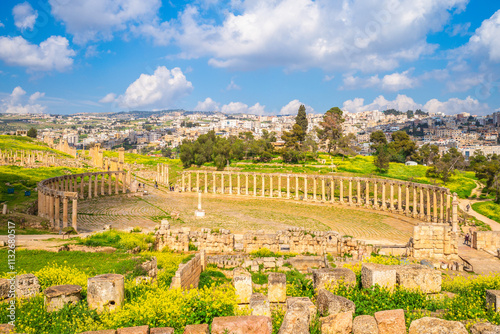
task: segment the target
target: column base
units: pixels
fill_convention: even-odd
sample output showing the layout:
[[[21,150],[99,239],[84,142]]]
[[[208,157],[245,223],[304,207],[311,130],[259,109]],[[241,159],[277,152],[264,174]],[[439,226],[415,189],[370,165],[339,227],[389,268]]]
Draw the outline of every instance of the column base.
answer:
[[[205,217],[205,211],[203,210],[195,210],[195,217]]]

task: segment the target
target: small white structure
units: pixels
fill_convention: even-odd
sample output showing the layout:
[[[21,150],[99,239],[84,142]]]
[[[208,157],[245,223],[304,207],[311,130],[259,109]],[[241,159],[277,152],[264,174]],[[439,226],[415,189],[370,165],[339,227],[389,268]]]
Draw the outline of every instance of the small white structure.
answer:
[[[206,211],[202,210],[201,199],[201,191],[199,191],[198,194],[198,208],[199,209],[195,210],[195,216],[198,217],[203,217],[205,216],[205,212]]]
[[[413,161],[409,161],[405,162],[405,165],[408,166],[417,166],[418,164],[417,162]]]

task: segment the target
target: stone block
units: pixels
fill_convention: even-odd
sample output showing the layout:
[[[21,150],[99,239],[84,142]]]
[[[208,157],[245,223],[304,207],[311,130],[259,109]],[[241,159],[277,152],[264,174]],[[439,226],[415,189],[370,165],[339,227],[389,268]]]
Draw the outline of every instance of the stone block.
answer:
[[[500,310],[500,290],[486,290],[486,307],[495,311],[495,312],[499,312]]]
[[[227,333],[236,334],[272,334],[272,322],[270,316],[256,316],[252,315],[250,316],[240,316],[218,317],[214,318],[211,327],[211,334],[223,334]]]
[[[294,302],[299,301],[306,303],[309,309],[310,316],[310,320],[312,321],[316,315],[317,311],[317,307],[316,306],[309,298],[310,297],[288,297],[286,301],[286,305],[288,310]]]
[[[16,275],[16,298],[26,298],[34,296],[40,292],[40,287],[38,279],[35,275],[31,274],[25,274],[21,275]]]
[[[270,273],[268,276],[268,297],[270,302],[286,302],[286,275],[283,273]]]
[[[10,282],[12,282],[8,279],[2,278],[0,280],[0,300],[2,300],[8,298],[9,293],[10,289]]]
[[[233,269],[233,284],[236,291],[237,298],[239,303],[249,303],[252,293],[252,278],[250,273],[245,270],[240,268]]]
[[[320,289],[317,298],[317,302],[318,310],[321,315],[326,315],[327,313],[330,315],[352,311],[354,314],[355,310],[355,305],[352,301],[340,296],[335,295],[331,292],[324,289]]]
[[[14,326],[10,324],[0,324],[0,334],[9,334],[14,333]]]
[[[350,312],[345,312],[341,313],[333,314],[326,317],[320,318],[321,326],[321,334],[351,334],[352,330],[353,322],[353,311],[348,311]]]
[[[396,282],[401,286],[407,289],[419,289],[425,293],[439,293],[441,290],[442,276],[439,271],[428,268],[427,266],[414,264],[415,265],[410,265],[396,266]]]
[[[484,323],[477,323],[473,325],[470,329],[470,333],[473,334],[500,334],[500,326],[494,325],[488,322]]]
[[[95,309],[99,312],[106,310],[113,311],[120,308],[122,306],[124,299],[124,276],[117,274],[103,274],[88,279],[87,296],[88,305],[90,309]]]
[[[345,268],[336,268],[334,269],[320,269],[312,270],[313,276],[314,288],[318,290],[324,288],[329,284],[336,284],[342,282],[347,285],[356,285],[356,276],[352,270]]]
[[[396,283],[396,269],[392,266],[388,266],[379,264],[369,263],[363,263],[362,268],[361,274],[362,278],[362,284],[363,288],[369,288],[377,284],[382,287],[393,289]]]
[[[159,328],[151,328],[149,334],[174,334],[175,329],[170,327],[163,327]]]
[[[82,287],[78,285],[60,285],[58,286],[54,286],[47,288],[44,292],[44,303],[46,308],[48,312],[56,311],[62,309],[66,304],[77,303],[81,300],[81,295]]]
[[[262,294],[260,293],[253,293],[250,299],[249,306],[252,311],[251,315],[258,316],[266,316],[270,317],[271,313],[269,299]]]
[[[187,325],[184,330],[183,334],[210,334],[209,327],[209,325],[207,324],[199,324],[195,325]]]
[[[409,334],[418,334],[422,333],[435,334],[468,334],[468,332],[464,325],[460,322],[456,321],[447,321],[442,319],[430,317],[426,317],[419,319],[412,322],[409,329]]]
[[[377,322],[373,316],[366,315],[362,315],[354,318],[353,323],[353,334],[377,334],[379,333],[378,329]]]
[[[309,334],[310,314],[308,303],[300,300],[295,302],[288,308],[279,331],[278,334]]]
[[[401,308],[397,310],[393,310],[381,311],[375,313],[374,316],[377,322],[378,329],[380,334],[406,334],[406,328],[404,312]]]
[[[125,328],[121,328],[117,329],[117,334],[149,334],[149,326],[145,325],[143,326],[129,327]]]

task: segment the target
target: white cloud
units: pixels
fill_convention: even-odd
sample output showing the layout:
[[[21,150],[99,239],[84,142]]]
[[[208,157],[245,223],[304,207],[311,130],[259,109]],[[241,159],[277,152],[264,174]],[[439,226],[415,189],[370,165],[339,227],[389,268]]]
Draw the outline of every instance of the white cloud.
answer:
[[[233,79],[232,78],[230,83],[226,88],[226,90],[240,90],[241,88],[240,86],[235,83]]]
[[[1,100],[0,110],[4,113],[16,113],[20,114],[33,113],[42,113],[46,110],[46,106],[35,103],[37,99],[44,97],[45,93],[36,92],[30,96],[28,100],[24,103],[26,92],[20,86],[16,86],[13,90],[11,94],[5,98]]]
[[[69,43],[66,38],[59,36],[52,36],[38,45],[30,43],[21,36],[13,37],[8,37],[0,36],[0,59],[9,65],[26,67],[31,71],[47,71],[56,70],[61,72],[71,68],[75,54],[73,50],[69,48]]]
[[[330,81],[334,79],[335,77],[335,75],[325,75],[323,79],[323,81]]]
[[[230,102],[229,104],[223,105],[221,109],[222,113],[229,113],[227,114],[236,113],[247,113],[248,111],[248,105],[241,102]]]
[[[187,80],[181,69],[177,67],[170,70],[163,66],[159,66],[152,75],[143,74],[127,88],[124,94],[119,96],[115,99],[122,108],[132,109],[141,107],[160,108],[168,108],[174,106],[174,103],[180,98],[191,93],[193,89],[192,83]],[[110,93],[102,99],[110,100]]]
[[[265,105],[261,105],[260,103],[256,103],[256,104],[249,108],[249,112],[250,114],[261,115],[265,114]]]
[[[286,105],[282,107],[279,114],[282,115],[288,115],[297,114],[300,105],[304,104],[304,105],[306,109],[306,113],[312,113],[315,111],[312,107],[301,102],[297,99],[295,99],[291,101]]]
[[[209,97],[208,97],[203,101],[199,101],[196,106],[193,110],[198,111],[218,111],[219,109],[220,103],[218,103],[213,100]]]
[[[24,2],[15,6],[12,11],[14,17],[14,21],[17,28],[21,30],[27,30],[25,29],[33,30],[36,20],[38,16],[38,12],[35,10],[33,8],[28,2]]]
[[[418,79],[411,77],[410,72],[414,69],[410,69],[401,73],[396,72],[391,74],[385,75],[381,80],[378,75],[363,78],[361,77],[356,77],[352,75],[348,75],[344,76],[344,88],[356,89],[361,88],[377,87],[384,90],[389,91],[398,91],[403,89],[407,89],[415,87],[418,83]]]
[[[72,34],[76,43],[83,44],[92,40],[111,40],[114,32],[123,31],[135,24],[139,24],[145,22],[153,22],[161,5],[161,0],[88,0],[84,1],[78,0],[49,0],[52,10],[52,14],[56,19],[61,20],[64,24],[68,33]]]
[[[0,20],[0,27],[5,27],[5,26]]]
[[[454,114],[464,112],[468,112],[474,114],[487,114],[492,111],[487,104],[481,103],[477,100],[469,97],[463,100],[456,98],[452,98],[445,102],[441,102],[436,99],[429,100],[425,105],[420,104],[416,102],[411,98],[405,95],[399,95],[392,101],[385,99],[385,96],[379,95],[372,103],[364,105],[364,98],[357,98],[345,101],[343,105],[343,110],[349,112],[360,112],[365,111],[395,109],[401,111],[420,109],[427,112],[434,113],[440,112],[447,114]]]
[[[500,61],[500,39],[497,37],[500,36],[500,9],[488,19],[483,21],[481,25],[475,32],[465,47],[459,49],[459,52],[464,51],[477,55],[481,55],[486,54],[489,60],[496,63]]]
[[[344,69],[356,69],[366,71],[391,70],[397,67],[401,61],[416,60],[422,55],[434,52],[437,46],[427,43],[426,38],[429,32],[439,31],[448,23],[451,10],[462,10],[469,0],[445,0],[441,1],[421,0],[354,0],[350,1],[312,0],[248,0],[231,2],[234,6],[227,9],[220,24],[206,17],[203,9],[189,4],[176,20],[171,20],[163,27],[156,25],[159,30],[165,29],[163,36],[169,36],[182,50],[181,56],[186,58],[210,56],[209,64],[217,67],[248,68],[271,66],[281,66],[287,69],[300,69],[318,67],[327,70]]]
[[[115,101],[116,99],[116,94],[114,93],[109,93],[98,101],[101,103],[111,103]]]
[[[453,37],[458,35],[463,36],[467,35],[469,33],[468,31],[471,25],[470,21],[465,23],[461,24],[455,24],[447,28],[446,31],[449,35]]]

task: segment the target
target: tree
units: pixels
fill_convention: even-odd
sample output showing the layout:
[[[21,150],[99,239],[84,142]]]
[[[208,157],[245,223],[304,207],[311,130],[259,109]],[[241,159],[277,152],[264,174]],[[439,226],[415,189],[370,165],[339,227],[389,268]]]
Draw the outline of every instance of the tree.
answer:
[[[385,173],[389,170],[390,155],[389,153],[387,144],[382,144],[382,145],[378,147],[377,154],[376,159],[375,157],[374,163],[376,167],[378,172]]]
[[[300,105],[296,119],[295,117],[296,124],[300,126],[302,130],[302,133],[299,139],[300,142],[304,141],[306,133],[307,133],[308,126],[308,122],[306,112],[305,106],[304,105]]]
[[[396,162],[404,163],[411,156],[415,154],[417,148],[415,142],[411,140],[408,134],[404,131],[397,131],[391,134],[393,141],[388,144],[389,152],[391,156],[391,161]]]
[[[378,130],[373,132],[370,134],[370,142],[372,143],[371,148],[375,150],[376,151],[383,145],[387,145],[387,139],[385,135],[382,130]]]
[[[354,134],[351,133],[346,136],[341,136],[334,148],[333,154],[342,156],[342,160],[346,157],[351,155],[355,155],[360,149],[355,143],[356,143],[356,138]]]
[[[439,152],[439,148],[437,145],[433,144],[432,145],[428,144],[423,144],[418,150],[412,157],[412,159],[428,166],[432,165],[438,161],[440,157]]]
[[[288,148],[292,148],[298,150],[300,146],[301,138],[305,138],[305,135],[300,125],[296,123],[293,127],[291,131],[284,131],[281,137],[281,138],[285,143],[285,147]]]
[[[341,109],[337,107],[333,107],[324,114],[323,120],[320,124],[321,128],[317,129],[317,133],[318,137],[323,144],[327,147],[329,154],[336,145],[338,141],[343,135],[342,130],[342,124],[344,121],[343,117],[342,119],[343,113]]]
[[[447,153],[443,154],[443,156],[435,161],[433,166],[427,170],[426,175],[432,177],[438,178],[442,180],[445,185],[448,182],[450,177],[455,173],[455,169],[459,169],[463,168],[465,164],[465,160],[462,154],[455,148],[450,148]]]
[[[29,129],[27,133],[27,136],[32,138],[36,138],[37,136],[37,131],[36,129],[32,127],[32,128]]]

